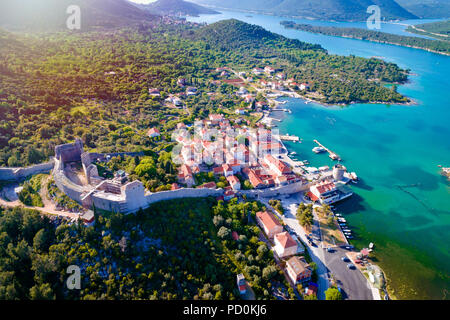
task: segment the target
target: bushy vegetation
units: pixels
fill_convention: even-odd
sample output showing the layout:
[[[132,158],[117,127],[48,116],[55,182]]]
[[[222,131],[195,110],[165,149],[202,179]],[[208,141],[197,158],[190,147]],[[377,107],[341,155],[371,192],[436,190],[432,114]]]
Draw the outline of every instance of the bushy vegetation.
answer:
[[[337,27],[315,26],[307,24],[297,24],[291,21],[283,21],[281,23],[284,27],[304,31],[334,36],[339,36],[386,43],[418,48],[427,50],[431,50],[440,53],[450,54],[450,42],[426,39],[425,38],[404,36],[376,31],[360,28],[345,28]],[[408,31],[419,33],[420,32],[409,26]],[[446,27],[448,31],[448,22]]]
[[[82,137],[86,150],[102,152],[160,151],[172,147],[171,134],[178,122],[193,123],[195,118],[205,118],[212,112],[222,112],[231,118],[226,112],[241,104],[242,99],[233,94],[237,88],[224,83],[217,85],[218,76],[212,71],[217,67],[227,66],[248,71],[257,66],[273,65],[300,82],[311,82],[311,90],[317,93],[316,100],[327,103],[346,103],[357,101],[403,102],[407,100],[398,93],[372,80],[403,81],[407,77],[396,65],[379,60],[329,55],[319,46],[288,39],[255,26],[232,20],[206,26],[182,25],[178,26],[162,24],[148,28],[138,27],[78,33],[35,34],[28,36],[0,31],[0,166],[24,166],[45,161],[54,154],[54,145],[71,142],[77,137]],[[163,101],[171,94],[182,94],[186,90],[176,84],[179,77],[185,78],[188,85],[198,87],[199,95],[183,97],[184,109],[169,107]],[[145,135],[150,127],[157,127],[162,135],[155,140]],[[158,97],[149,95],[148,88],[158,88],[162,94]]]
[[[20,201],[27,206],[42,207],[44,206],[42,199],[39,193],[41,186],[42,180],[48,176],[43,174],[39,174],[34,176],[29,180],[23,183],[22,187],[23,187],[22,191],[18,195]]]
[[[306,228],[310,228],[313,224],[314,217],[313,214],[313,208],[312,204],[305,205],[302,201],[298,206],[297,211],[297,218],[299,221],[300,225]]]
[[[282,215],[284,215],[284,209],[280,200],[272,199],[273,200],[269,200],[269,204],[277,211]]]
[[[272,282],[285,283],[284,279],[276,265],[271,252],[264,242],[259,241],[259,229],[251,219],[261,207],[257,203],[217,202],[211,198],[200,199],[185,199],[158,203],[146,210],[127,216],[115,213],[101,215],[97,212],[95,225],[90,227],[63,224],[57,225],[37,212],[24,209],[0,209],[0,299],[238,299],[239,295],[236,286],[236,274],[243,273],[255,292],[257,298],[271,298],[270,290]],[[67,290],[65,283],[67,278],[66,269],[70,264],[80,266],[82,279],[81,290]],[[233,232],[238,233],[238,240],[233,239]]]

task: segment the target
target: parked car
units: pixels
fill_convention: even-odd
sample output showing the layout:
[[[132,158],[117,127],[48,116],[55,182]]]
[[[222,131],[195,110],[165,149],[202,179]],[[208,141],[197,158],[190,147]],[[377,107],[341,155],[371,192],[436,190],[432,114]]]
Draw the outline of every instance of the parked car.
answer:
[[[341,260],[345,262],[350,262],[349,258],[345,256],[344,256],[340,258],[342,259]]]
[[[348,265],[347,263],[347,268],[350,269],[355,269],[355,265],[354,265],[350,263]]]
[[[327,250],[327,252],[334,252],[334,250],[330,247],[328,247]]]

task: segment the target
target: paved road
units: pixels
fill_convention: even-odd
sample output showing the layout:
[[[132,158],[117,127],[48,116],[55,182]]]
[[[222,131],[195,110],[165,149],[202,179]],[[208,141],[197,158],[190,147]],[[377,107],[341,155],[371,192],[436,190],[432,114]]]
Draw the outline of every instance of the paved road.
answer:
[[[372,290],[363,274],[357,269],[348,269],[346,265],[350,262],[345,262],[340,259],[349,251],[341,248],[334,248],[332,252],[328,252],[324,249],[324,253],[328,268],[339,285],[341,287],[344,298],[352,300],[373,300]]]
[[[287,225],[293,229],[301,239],[303,243],[308,244],[307,238],[305,233],[302,227],[300,226],[296,217],[297,203],[301,202],[300,195],[301,194],[297,194],[285,199],[282,199],[283,205],[285,208],[285,215],[283,216],[278,215],[285,223]],[[328,270],[324,263],[323,253],[323,249],[316,247],[310,246],[306,246],[312,260],[316,263],[317,267],[318,281],[318,299],[324,300],[325,296],[324,291],[329,287],[327,274]],[[259,200],[268,206],[268,202],[261,198]]]
[[[281,198],[283,206],[285,209],[285,215],[281,216],[277,214],[281,219],[298,234],[306,247],[313,261],[317,264],[318,284],[318,299],[325,299],[324,291],[329,287],[329,278],[332,274],[336,280],[337,280],[343,291],[344,298],[351,300],[373,300],[373,296],[367,280],[358,269],[349,270],[346,263],[341,261],[341,257],[345,255],[346,249],[335,248],[335,251],[330,253],[324,249],[319,241],[314,241],[317,246],[310,246],[303,228],[300,226],[296,217],[296,211],[299,203],[304,201],[303,196],[299,193],[287,197]],[[315,239],[320,239],[320,230],[317,225],[317,220],[313,228],[313,234]],[[268,206],[268,201],[261,198],[260,200]]]

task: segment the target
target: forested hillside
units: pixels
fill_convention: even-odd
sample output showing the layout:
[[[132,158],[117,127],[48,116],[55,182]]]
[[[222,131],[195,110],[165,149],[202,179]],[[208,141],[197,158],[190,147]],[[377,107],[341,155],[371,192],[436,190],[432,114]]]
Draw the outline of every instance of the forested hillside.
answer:
[[[258,239],[260,230],[246,215],[253,217],[260,208],[255,202],[237,204],[235,200],[226,204],[222,201],[218,203],[213,199],[182,200],[160,203],[134,215],[108,214],[97,215],[95,227],[71,225],[61,221],[51,222],[48,217],[41,216],[36,212],[23,209],[0,209],[0,300],[27,299],[160,299],[164,300],[179,299],[200,299],[204,300],[221,299],[237,299],[239,295],[236,285],[236,274],[243,273],[251,284],[258,298],[271,299],[270,288],[285,283],[285,279],[276,268],[272,253],[264,242]],[[81,290],[68,290],[66,286],[67,275],[66,270],[69,265],[79,266],[81,270]],[[232,239],[231,231],[238,232],[238,241]]]
[[[137,6],[143,9],[155,14],[168,15],[182,15],[197,16],[200,14],[217,14],[218,12],[214,10],[195,4],[191,2],[180,0],[159,0],[152,3],[139,5]]]
[[[450,55],[450,42],[428,39],[410,36],[412,37],[398,35],[376,31],[359,28],[342,28],[336,27],[316,26],[305,24],[297,24],[291,21],[282,21],[281,24],[287,28],[316,33],[335,36],[339,36],[364,40],[393,44],[417,48]]]
[[[176,26],[162,25],[151,28],[132,28],[119,31],[107,31],[72,34],[57,34],[50,36],[25,36],[4,32],[0,33],[0,166],[22,166],[45,161],[53,154],[55,145],[72,141],[77,137],[82,137],[87,149],[103,152],[160,150],[167,146],[147,137],[146,133],[149,127],[158,126],[167,142],[176,123],[183,121],[192,123],[195,118],[202,118],[221,109],[233,108],[241,102],[233,92],[233,87],[225,84],[218,86],[212,81],[218,79],[211,71],[218,67],[227,66],[249,71],[255,67],[272,65],[298,81],[309,81],[318,95],[316,100],[326,103],[348,103],[355,101],[407,102],[406,98],[379,82],[401,82],[406,80],[406,74],[394,64],[375,59],[329,55],[319,46],[288,39],[268,32],[261,28],[233,20],[202,27],[187,25]],[[187,78],[189,84],[196,86],[201,94],[184,98],[186,110],[165,107],[164,100],[171,94],[181,94],[186,90],[176,85],[179,77]],[[159,88],[162,94],[158,97],[149,95],[148,88]],[[214,92],[214,100],[207,93]]]
[[[280,16],[297,16],[325,20],[348,21],[365,21],[370,14],[367,13],[367,8],[371,5],[378,5],[382,11],[382,20],[405,19],[412,19],[417,17],[406,10],[393,0],[229,0],[225,1],[221,0],[195,0],[194,2],[210,5],[214,7],[230,9],[244,10],[263,13],[267,13]]]

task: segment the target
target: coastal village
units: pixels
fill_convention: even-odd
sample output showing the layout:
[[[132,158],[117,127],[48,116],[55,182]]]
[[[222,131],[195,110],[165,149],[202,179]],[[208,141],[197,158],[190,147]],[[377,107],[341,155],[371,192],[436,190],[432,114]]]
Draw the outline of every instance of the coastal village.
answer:
[[[213,196],[222,201],[256,199],[267,205],[267,210],[256,213],[256,222],[261,229],[261,238],[273,251],[275,260],[293,288],[304,288],[306,295],[318,295],[318,291],[323,292],[335,280],[327,277],[316,283],[311,281],[315,272],[326,267],[315,250],[332,252],[332,247],[345,251],[343,260],[348,269],[363,268],[372,249],[354,257],[349,254],[352,248],[347,241],[354,238],[343,217],[331,213],[334,229],[339,235],[326,242],[321,240],[322,224],[314,231],[312,227],[301,227],[295,218],[296,226],[290,228],[286,215],[282,215],[269,204],[273,199],[296,198],[317,208],[325,206],[329,208],[335,203],[350,197],[354,193],[345,185],[358,180],[356,173],[348,171],[340,162],[332,167],[324,166],[318,168],[308,167],[308,162],[295,159],[284,144],[284,140],[301,143],[300,137],[280,134],[273,126],[273,119],[269,116],[273,110],[291,111],[280,107],[281,103],[275,99],[284,96],[303,98],[313,93],[309,83],[298,83],[291,79],[286,80],[283,71],[267,66],[263,68],[255,68],[250,72],[259,79],[255,80],[245,72],[238,72],[226,67],[216,69],[223,81],[236,87],[236,94],[244,102],[230,114],[210,114],[204,119],[197,118],[194,123],[179,122],[171,137],[179,146],[172,151],[172,161],[178,165],[178,183],[172,183],[170,191],[149,192],[140,180],[130,181],[127,173],[122,170],[115,172],[112,179],[101,178],[98,165],[107,162],[115,156],[140,156],[140,153],[126,153],[104,154],[84,152],[83,143],[80,139],[72,144],[56,146],[53,173],[53,177],[59,190],[83,207],[79,212],[81,221],[88,225],[95,224],[95,216],[91,208],[128,214],[147,207],[152,203],[165,200],[189,197],[206,197]],[[184,109],[183,97],[200,94],[197,88],[190,86],[183,77],[176,81],[179,87],[186,88],[185,94],[171,95],[165,99],[166,107]],[[237,285],[243,299],[251,297],[251,290],[242,273],[237,278]],[[318,146],[311,151],[317,153],[328,152],[332,160],[341,161],[339,156],[316,140]],[[161,139],[160,128],[152,127],[146,133],[150,139]],[[307,252],[314,253],[314,268],[304,259]],[[149,88],[149,96],[160,97],[160,88]],[[258,121],[252,126],[248,116],[260,114]],[[198,176],[209,177],[210,182],[198,183]],[[320,248],[314,243],[314,239],[320,243]],[[379,296],[378,289],[374,289],[375,294]]]

